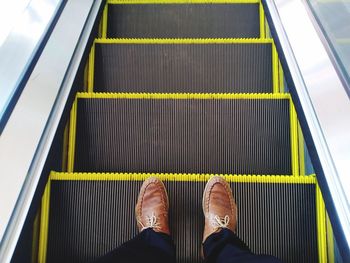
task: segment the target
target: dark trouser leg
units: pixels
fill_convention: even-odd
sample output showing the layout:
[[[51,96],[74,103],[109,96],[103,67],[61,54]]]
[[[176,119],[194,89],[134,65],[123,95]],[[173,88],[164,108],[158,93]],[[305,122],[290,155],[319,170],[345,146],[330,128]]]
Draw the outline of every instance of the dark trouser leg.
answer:
[[[204,253],[205,258],[207,263],[230,263],[234,262],[251,263],[280,263],[281,261],[276,258],[272,256],[263,255],[259,255],[253,254],[245,244],[231,231],[227,229],[222,229],[220,232],[210,235],[204,243],[203,247]]]
[[[156,232],[150,228],[143,231],[131,240],[123,244],[119,247],[100,258],[93,262],[98,263],[120,263],[126,262],[130,263],[139,262],[150,262],[154,263],[167,262],[175,262],[175,246],[170,236],[166,234]]]

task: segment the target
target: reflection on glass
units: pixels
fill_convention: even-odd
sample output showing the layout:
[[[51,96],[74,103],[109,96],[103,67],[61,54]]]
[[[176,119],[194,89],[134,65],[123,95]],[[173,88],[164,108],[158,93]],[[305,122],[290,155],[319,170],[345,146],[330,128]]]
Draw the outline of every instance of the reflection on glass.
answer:
[[[29,4],[30,0],[13,0],[9,1],[4,1],[0,2],[0,26],[1,24],[0,31],[0,46],[2,45],[5,40],[7,36],[18,21],[22,15],[22,14],[27,6]]]
[[[319,23],[322,30],[328,40],[331,47],[335,53],[337,59],[340,66],[341,66],[345,76],[350,80],[350,0],[307,0],[310,6]]]
[[[34,57],[40,46],[43,39],[49,28],[58,9],[63,0],[14,0],[0,2],[0,69],[0,134],[11,111],[12,107],[16,102],[16,99],[21,91],[20,84],[26,73]]]

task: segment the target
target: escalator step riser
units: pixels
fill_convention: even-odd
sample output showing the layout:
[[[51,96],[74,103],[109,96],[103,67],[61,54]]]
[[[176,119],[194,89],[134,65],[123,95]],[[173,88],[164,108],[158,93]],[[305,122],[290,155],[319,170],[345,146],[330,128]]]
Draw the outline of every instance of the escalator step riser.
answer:
[[[107,26],[107,37],[112,38],[256,38],[260,37],[260,30],[259,3],[251,4],[112,4],[108,5]]]
[[[77,102],[77,115],[74,171],[93,172],[165,172],[188,173],[225,173],[276,174],[292,174],[291,164],[290,107],[290,99],[110,99],[87,99],[79,98]]]
[[[237,43],[215,44],[135,44],[101,43],[97,41],[95,45],[94,80],[94,92],[133,92],[184,93],[273,93],[273,74],[277,74],[273,69],[272,43]]]
[[[134,213],[134,209],[141,181],[51,181],[51,189],[47,262],[85,262],[100,256],[133,237],[137,232]],[[230,183],[238,206],[238,226],[237,233],[255,253],[273,254],[286,262],[317,262],[316,212],[315,203],[315,184],[308,184]],[[204,182],[165,182],[170,200],[170,226],[177,250],[177,256],[178,262],[200,262],[200,248],[203,231],[204,220],[201,205]]]

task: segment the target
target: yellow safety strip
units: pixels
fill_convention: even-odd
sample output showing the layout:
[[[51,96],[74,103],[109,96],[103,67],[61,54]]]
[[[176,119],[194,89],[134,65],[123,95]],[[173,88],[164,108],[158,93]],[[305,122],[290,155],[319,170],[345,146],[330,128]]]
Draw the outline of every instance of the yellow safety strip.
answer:
[[[247,4],[260,3],[260,0],[107,0],[107,4],[217,4],[221,3],[236,4]]]
[[[297,116],[293,102],[290,99],[290,129],[291,149],[291,157],[292,169],[292,173],[295,177],[300,175],[299,170],[299,165],[298,146],[298,123]]]
[[[280,93],[284,93],[285,92],[284,79],[284,74],[281,62],[280,61],[278,62],[279,66],[279,76],[278,74],[279,80],[279,91]]]
[[[300,124],[298,121],[298,139],[299,159],[300,173],[301,175],[305,175],[306,174],[305,163],[305,154],[304,143],[304,139]]]
[[[74,164],[75,146],[76,130],[77,110],[77,98],[76,98],[73,104],[70,115],[70,120],[69,139],[68,158],[67,171],[69,172],[73,172],[74,168]]]
[[[272,47],[272,67],[273,81],[273,93],[279,93],[280,89],[279,91],[279,62],[277,50],[274,44]]]
[[[84,91],[88,91],[89,75],[89,64],[90,64],[89,60],[88,60],[85,65],[84,70],[84,87],[83,89]]]
[[[290,94],[286,93],[282,94],[264,93],[92,93],[78,92],[75,98],[82,98],[87,99],[91,98],[95,99],[287,99],[291,100]]]
[[[326,218],[327,234],[327,249],[328,259],[328,263],[333,263],[335,262],[334,251],[334,242],[333,231],[331,223],[327,212]]]
[[[265,23],[265,16],[263,6],[261,2],[259,2],[259,18],[260,22],[259,20],[260,28],[260,37],[261,39],[265,39],[266,38]]]
[[[327,262],[327,258],[326,227],[326,213],[325,206],[320,188],[319,187],[317,183],[316,188],[316,210],[317,232],[318,253],[319,257],[319,263],[325,263]]]
[[[94,82],[94,70],[95,52],[95,42],[94,42],[91,49],[89,56],[89,65],[88,82],[88,92],[93,92]]]
[[[265,17],[265,33],[266,31],[265,36],[267,38],[271,38],[271,34],[269,26],[267,21]]]
[[[38,262],[38,258],[39,234],[40,228],[39,224],[40,214],[40,209],[36,214],[35,219],[34,217],[33,228],[32,246],[31,262],[33,263],[37,263]]]
[[[159,38],[137,38],[133,39],[129,38],[96,38],[94,43],[105,44],[265,44],[270,43],[274,45],[273,39],[269,38],[270,39],[250,38],[172,38],[174,39],[168,38],[161,39]]]
[[[197,174],[175,173],[68,173],[56,172],[52,171],[50,175],[50,180],[73,180],[78,181],[82,180],[91,181],[141,181],[154,176],[162,180],[167,181],[196,182],[208,181],[214,174]],[[228,182],[243,183],[265,183],[298,184],[316,184],[316,179],[315,175],[305,176],[276,175],[241,175],[219,174],[222,177]]]
[[[103,21],[101,19],[98,26],[97,38],[98,36],[99,38],[103,37],[102,34]]]
[[[40,230],[39,242],[38,261],[40,263],[45,263],[46,261],[47,245],[48,236],[49,218],[50,198],[50,196],[51,180],[48,180],[42,199],[41,209]]]
[[[108,4],[106,4],[103,11],[102,22],[102,38],[106,38],[107,37],[107,33],[108,19]]]
[[[68,150],[69,132],[69,127],[68,123],[67,123],[64,130],[63,139],[62,156],[62,171],[67,171],[67,166]]]

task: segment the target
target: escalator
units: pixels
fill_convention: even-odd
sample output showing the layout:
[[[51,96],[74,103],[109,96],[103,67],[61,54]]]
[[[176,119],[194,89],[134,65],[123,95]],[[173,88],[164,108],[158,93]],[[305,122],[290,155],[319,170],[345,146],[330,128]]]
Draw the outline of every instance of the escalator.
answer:
[[[231,185],[238,207],[238,236],[256,253],[272,254],[285,262],[327,262],[326,225],[326,213],[322,197],[315,175],[305,173],[303,140],[293,102],[285,83],[274,41],[270,36],[261,2],[256,0],[202,1],[108,1],[104,9],[99,36],[92,45],[86,72],[85,91],[77,93],[71,111],[67,139],[67,165],[60,171],[52,171],[42,197],[38,262],[84,262],[93,260],[133,237],[137,232],[134,216],[134,208],[138,191],[143,180],[151,175],[163,179],[169,192],[170,204],[170,226],[176,246],[178,262],[201,262],[200,249],[204,220],[201,210],[201,197],[205,183],[214,174],[223,175]]]
[[[326,96],[327,103],[338,101],[343,114],[347,112],[340,94],[335,91],[336,83],[326,78],[331,74],[319,62],[316,73],[311,61],[317,56],[305,56],[305,64],[299,62],[304,58],[294,48],[302,42],[289,33],[295,29],[288,26],[289,5],[298,1],[226,0],[109,0],[91,2],[92,9],[85,8],[89,29],[84,25],[80,36],[74,31],[82,50],[75,49],[71,59],[67,56],[67,72],[76,66],[75,72],[71,76],[62,70],[62,79],[74,78],[65,91],[57,81],[59,94],[51,99],[54,105],[46,129],[50,129],[55,121],[51,145],[46,135],[41,137],[48,147],[42,168],[31,167],[39,176],[34,180],[24,177],[30,187],[31,197],[22,191],[18,203],[26,199],[27,211],[23,228],[16,220],[16,213],[11,215],[16,228],[7,230],[5,236],[11,244],[2,242],[0,248],[0,260],[16,262],[89,262],[107,253],[138,234],[134,212],[137,197],[142,181],[151,176],[156,176],[164,182],[169,194],[170,208],[169,220],[171,233],[176,245],[177,262],[202,262],[201,243],[204,224],[201,202],[205,183],[214,175],[220,175],[230,183],[238,208],[237,234],[255,254],[271,254],[284,262],[348,262],[347,208],[343,192],[348,187],[344,176],[330,180],[333,174],[326,170],[340,160],[344,165],[345,142],[338,159],[326,160],[312,124],[319,124],[325,142],[330,133],[323,117],[335,124],[341,122],[341,118],[331,113],[334,107],[323,111],[327,85],[334,88],[330,96]],[[346,63],[338,61],[347,51],[330,46],[339,69],[347,69]],[[328,5],[335,9],[337,1],[320,1],[320,10],[326,14]],[[331,19],[332,27],[324,37],[332,39],[331,31],[337,33],[337,21]],[[78,1],[66,2],[75,13],[83,4]],[[327,113],[312,120],[307,111],[313,108],[316,113]],[[306,91],[298,91],[301,82],[306,86],[314,86]],[[337,188],[333,180],[341,178],[342,188]],[[334,35],[336,40],[346,44],[346,38]],[[304,35],[304,45],[315,45]],[[338,145],[346,139],[342,136],[334,142]],[[306,101],[303,92],[315,100]],[[344,82],[348,76],[338,72]],[[336,153],[330,144],[325,144],[332,152]],[[293,52],[288,54],[289,45],[293,46]],[[284,29],[290,35],[284,40]],[[40,144],[35,151],[35,157],[40,151]],[[336,171],[345,176],[345,169]],[[294,58],[298,63],[296,68],[292,62]],[[276,16],[275,3],[280,13]],[[15,242],[20,227],[21,235]],[[81,58],[72,57],[80,52]],[[324,86],[318,83],[323,78]],[[323,102],[316,106],[315,101]]]

